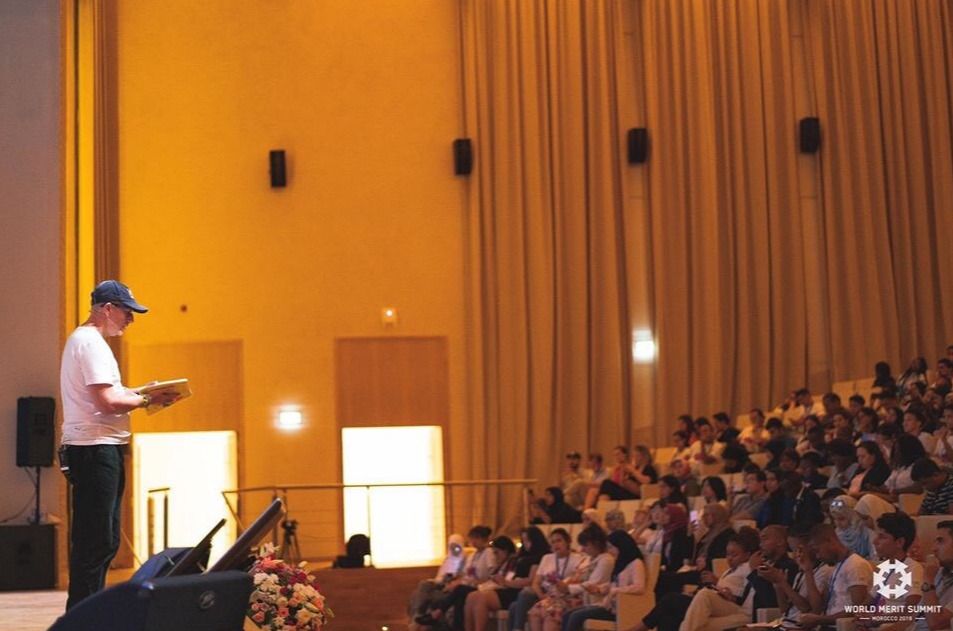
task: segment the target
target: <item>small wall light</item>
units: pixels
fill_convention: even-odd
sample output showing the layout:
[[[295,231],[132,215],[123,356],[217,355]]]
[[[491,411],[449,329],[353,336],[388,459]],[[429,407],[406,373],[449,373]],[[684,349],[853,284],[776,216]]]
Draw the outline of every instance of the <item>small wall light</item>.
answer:
[[[382,325],[386,327],[392,327],[397,325],[398,321],[398,313],[396,307],[383,307],[381,313],[381,317]]]
[[[657,348],[653,337],[651,331],[645,329],[633,330],[632,351],[633,361],[636,363],[651,363],[655,360]]]
[[[303,416],[301,411],[297,408],[286,407],[279,410],[277,418],[277,424],[280,429],[289,430],[293,430],[301,428],[303,425]]]

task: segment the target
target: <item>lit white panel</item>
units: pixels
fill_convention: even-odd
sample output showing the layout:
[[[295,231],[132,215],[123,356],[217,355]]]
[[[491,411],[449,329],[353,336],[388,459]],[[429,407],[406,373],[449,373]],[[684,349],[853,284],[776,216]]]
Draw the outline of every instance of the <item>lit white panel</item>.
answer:
[[[170,487],[170,507],[169,546],[174,547],[194,546],[222,518],[227,518],[227,523],[214,537],[210,560],[214,561],[225,551],[236,536],[236,525],[221,495],[221,490],[237,488],[237,454],[235,433],[228,431],[216,432],[140,433],[133,436],[133,447],[135,455],[134,489],[136,521],[135,542],[136,554],[143,562],[148,556],[148,512],[147,491],[153,488]],[[162,511],[160,502],[155,511],[155,548],[160,551],[162,536]]]
[[[347,489],[344,495],[345,519],[345,537],[359,533],[370,534],[374,564],[379,567],[399,567],[439,563],[445,548],[444,498],[442,487],[377,488],[368,492],[364,489]],[[413,426],[406,427],[342,428],[343,479],[345,484],[383,484],[443,482],[443,452],[441,428],[436,426]]]

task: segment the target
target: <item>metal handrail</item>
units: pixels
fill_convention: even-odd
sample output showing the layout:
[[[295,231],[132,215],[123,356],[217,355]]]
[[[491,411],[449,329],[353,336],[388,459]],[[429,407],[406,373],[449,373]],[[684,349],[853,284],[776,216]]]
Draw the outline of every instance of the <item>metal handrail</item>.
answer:
[[[496,479],[460,480],[437,482],[362,484],[325,483],[313,484],[284,484],[268,485],[222,490],[221,494],[231,514],[240,528],[244,528],[237,511],[229,499],[229,494],[237,494],[257,492],[270,492],[274,500],[281,494],[287,505],[287,493],[291,491],[314,490],[341,490],[353,488],[363,489],[367,490],[368,512],[368,534],[371,530],[370,490],[374,488],[389,488],[430,487],[434,486],[449,487],[482,486],[489,485],[497,486],[513,485],[536,486],[538,479],[521,479]],[[524,500],[522,504],[524,523],[529,522],[528,509],[524,491]],[[452,514],[452,495],[445,495],[446,513]],[[278,524],[276,524],[273,534],[274,540],[278,541]]]

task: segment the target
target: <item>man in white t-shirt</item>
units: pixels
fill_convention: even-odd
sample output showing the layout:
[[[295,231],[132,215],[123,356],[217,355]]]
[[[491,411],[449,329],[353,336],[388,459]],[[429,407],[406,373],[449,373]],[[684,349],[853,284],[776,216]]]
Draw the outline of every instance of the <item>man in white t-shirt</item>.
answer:
[[[873,573],[870,564],[862,557],[850,551],[839,539],[833,526],[829,524],[819,524],[812,529],[810,539],[810,547],[818,559],[834,568],[827,587],[821,614],[802,613],[800,619],[801,626],[808,628],[818,626],[834,626],[839,618],[854,616],[844,608],[850,605],[867,605],[873,582]]]
[[[117,363],[105,338],[122,335],[127,326],[133,322],[133,312],[144,313],[148,310],[136,301],[128,287],[112,279],[99,283],[92,293],[92,306],[88,319],[68,337],[63,353],[60,374],[63,418],[61,458],[67,468],[72,490],[71,541],[70,547],[68,609],[104,587],[107,570],[119,547],[120,537],[120,504],[125,482],[124,475],[123,451],[130,438],[129,412],[152,404],[169,405],[178,397],[171,391],[157,391],[150,394],[140,394],[123,386]]]
[[[901,512],[892,512],[883,515],[877,519],[876,536],[874,542],[877,554],[881,561],[882,570],[886,570],[883,588],[890,590],[898,590],[905,593],[898,595],[887,592],[886,597],[875,588],[871,596],[871,604],[877,607],[884,606],[901,619],[880,626],[877,631],[904,631],[909,628],[916,618],[914,614],[906,614],[907,608],[918,604],[922,598],[923,566],[907,554],[916,536],[916,524],[910,516]],[[901,578],[909,578],[909,587],[904,587],[901,583]],[[910,577],[902,577],[901,571],[904,566]],[[892,567],[894,563],[899,563],[900,567]]]

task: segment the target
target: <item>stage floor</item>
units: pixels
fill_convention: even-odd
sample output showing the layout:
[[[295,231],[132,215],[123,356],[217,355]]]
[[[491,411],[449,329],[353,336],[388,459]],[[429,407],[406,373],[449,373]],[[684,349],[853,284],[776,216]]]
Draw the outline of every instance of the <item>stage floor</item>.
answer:
[[[25,591],[21,592],[0,592],[0,631],[45,631],[64,612],[67,595],[65,591]]]

